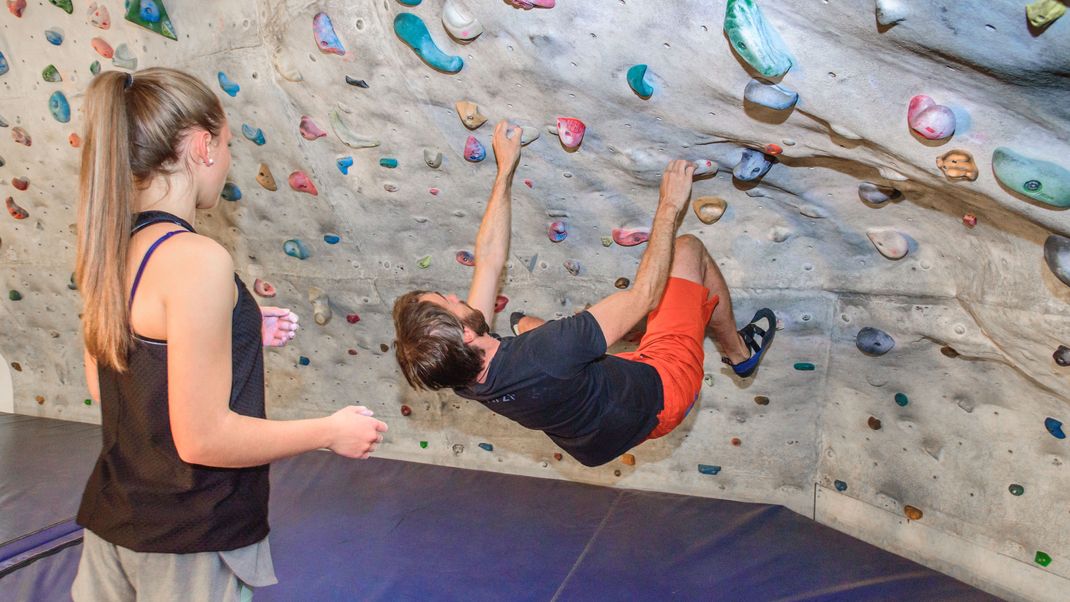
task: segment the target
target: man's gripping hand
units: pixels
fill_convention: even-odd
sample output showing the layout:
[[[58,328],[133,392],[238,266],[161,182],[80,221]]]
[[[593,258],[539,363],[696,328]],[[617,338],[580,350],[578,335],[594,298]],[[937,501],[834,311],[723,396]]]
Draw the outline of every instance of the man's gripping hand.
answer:
[[[493,135],[492,145],[496,158],[499,175],[512,175],[517,166],[521,150],[521,128],[517,126],[511,126],[506,120],[502,120],[496,125]]]

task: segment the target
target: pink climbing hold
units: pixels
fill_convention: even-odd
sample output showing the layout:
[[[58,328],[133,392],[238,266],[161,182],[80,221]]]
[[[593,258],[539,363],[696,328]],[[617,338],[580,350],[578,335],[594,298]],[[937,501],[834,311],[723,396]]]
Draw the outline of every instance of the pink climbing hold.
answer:
[[[114,57],[114,50],[108,42],[99,37],[96,37],[91,40],[91,47],[102,57],[106,59],[110,59]]]
[[[338,55],[344,55],[346,51],[333,28],[333,24],[330,18],[326,13],[320,12],[314,16],[313,25],[314,36],[317,43],[317,47],[324,53],[330,53]]]
[[[97,2],[93,2],[89,7],[88,16],[88,22],[93,26],[105,30],[109,29],[111,23],[110,18],[110,14],[106,6]]]
[[[530,179],[524,179],[523,182],[527,187],[532,188],[533,188],[533,181]]]
[[[977,223],[977,217],[973,214],[968,213],[964,214],[962,220],[964,225],[970,228],[976,227]]]
[[[290,174],[288,180],[292,189],[299,192],[307,193],[313,196],[318,196],[318,191],[311,179],[302,171],[298,170]]]
[[[455,256],[458,263],[472,268],[475,264],[475,258],[473,254],[464,250],[462,250],[457,252]]]
[[[562,221],[553,221],[548,227],[547,233],[550,240],[555,243],[563,241],[567,236],[567,225]]]
[[[473,136],[468,136],[464,150],[464,158],[471,162],[479,162],[485,159],[486,155],[485,147]]]
[[[502,312],[505,308],[509,301],[508,297],[499,294],[496,298],[495,303],[494,312],[498,313]]]
[[[435,187],[432,187],[428,189],[428,191],[432,196],[436,196],[440,193],[440,189]]]
[[[272,284],[266,281],[256,278],[254,282],[254,292],[259,296],[267,298],[274,297],[276,294],[276,289]]]
[[[300,121],[299,130],[302,136],[303,137],[308,140],[314,140],[327,135],[327,133],[323,130],[308,116],[302,116]]]
[[[562,144],[569,149],[574,149],[580,146],[584,136],[586,127],[582,121],[576,118],[570,117],[558,117],[557,122],[557,133]]]
[[[27,5],[26,0],[8,0],[7,5],[8,9],[15,17],[20,18]]]
[[[528,10],[535,7],[549,9],[555,7],[556,0],[507,0],[508,3],[517,8]]]
[[[28,189],[29,183],[29,179],[21,177],[17,177],[12,179],[11,183],[16,189],[20,191],[24,191]]]
[[[15,203],[14,199],[11,197],[6,198],[6,206],[9,213],[14,219],[19,220],[26,219],[29,215],[27,211]]]
[[[24,145],[28,147],[32,146],[32,139],[28,133],[21,127],[15,127],[12,131],[12,135],[13,139],[16,143]]]
[[[956,126],[956,117],[949,107],[936,104],[932,98],[924,95],[917,95],[910,100],[908,111],[908,123],[912,130],[924,138],[931,140],[940,140],[950,137],[954,133]]]
[[[616,228],[612,230],[612,238],[619,246],[629,247],[638,245],[648,241],[650,232],[649,228],[636,228],[630,229]]]

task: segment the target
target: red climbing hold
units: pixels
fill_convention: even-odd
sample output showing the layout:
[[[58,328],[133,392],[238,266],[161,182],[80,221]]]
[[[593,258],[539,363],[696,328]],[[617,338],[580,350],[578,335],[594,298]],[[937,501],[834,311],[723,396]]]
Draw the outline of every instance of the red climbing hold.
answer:
[[[351,324],[355,324],[360,321],[360,318],[358,314],[347,314],[346,317],[346,321]]]
[[[6,200],[6,206],[9,213],[13,218],[19,220],[27,218],[29,215],[27,211],[16,204],[12,197],[8,197]]]
[[[970,228],[976,227],[977,222],[977,217],[972,214],[965,214],[962,219],[964,225]]]
[[[771,143],[766,145],[764,150],[765,154],[775,156],[779,155],[783,153],[783,148],[775,143]]]
[[[12,15],[16,17],[21,18],[24,11],[27,5],[26,0],[7,0],[7,6]]]
[[[302,171],[298,170],[290,174],[288,181],[292,189],[299,192],[307,193],[313,196],[318,196],[318,191],[311,179]]]
[[[254,282],[254,292],[259,296],[268,298],[276,296],[276,290],[274,286],[268,282],[257,278]]]
[[[402,405],[401,408],[401,413],[403,416],[407,416],[411,415],[412,411],[411,408],[407,405]]]
[[[440,193],[440,189],[435,187],[432,187],[428,189],[428,191],[431,195],[436,196]]]
[[[571,150],[579,147],[582,142],[586,128],[584,123],[579,119],[572,117],[557,117],[557,132],[562,145]]]
[[[620,228],[616,228],[612,230],[612,238],[618,245],[627,247],[634,246],[647,242],[649,238],[649,228],[643,228],[628,229]]]
[[[554,452],[553,456],[556,461],[560,461],[563,459],[563,455],[558,452]]]
[[[509,301],[508,297],[499,294],[496,298],[494,312],[499,313],[503,311]]]
[[[352,356],[354,356],[358,355],[358,351],[355,349],[352,348],[348,349],[348,354]]]
[[[29,179],[21,177],[16,177],[11,180],[13,187],[20,191],[24,191],[28,189],[29,183]]]
[[[81,144],[81,140],[80,136],[76,133],[71,133],[68,139],[70,146],[74,148],[79,148]]]

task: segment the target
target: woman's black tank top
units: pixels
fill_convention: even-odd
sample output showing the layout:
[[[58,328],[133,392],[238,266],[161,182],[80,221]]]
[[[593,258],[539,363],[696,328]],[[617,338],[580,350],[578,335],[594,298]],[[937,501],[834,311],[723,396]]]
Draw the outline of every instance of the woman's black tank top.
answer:
[[[186,553],[233,550],[261,541],[268,533],[269,465],[238,469],[206,467],[188,464],[179,458],[172,435],[169,418],[166,342],[136,336],[128,361],[128,370],[123,374],[102,366],[99,373],[103,434],[103,448],[86,487],[76,521],[108,542],[139,552]],[[239,296],[232,315],[232,384],[229,408],[240,415],[265,418],[264,374],[260,309],[246,287],[235,273]],[[181,218],[160,211],[137,214],[134,231],[154,223],[170,222],[192,232],[193,228]],[[142,261],[143,268],[152,251]]]

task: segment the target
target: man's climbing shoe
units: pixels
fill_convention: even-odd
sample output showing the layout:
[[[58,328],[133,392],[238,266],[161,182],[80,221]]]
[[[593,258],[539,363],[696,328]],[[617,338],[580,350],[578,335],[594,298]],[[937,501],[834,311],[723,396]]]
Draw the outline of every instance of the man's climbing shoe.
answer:
[[[750,322],[742,329],[738,331],[743,341],[751,354],[749,358],[737,364],[732,364],[727,357],[721,357],[724,363],[730,365],[735,373],[742,378],[749,377],[754,373],[775,335],[777,324],[776,315],[768,308],[759,309]]]
[[[520,335],[519,328],[519,322],[526,315],[522,312],[517,311],[510,314],[510,321],[511,329],[514,335],[518,336]]]

